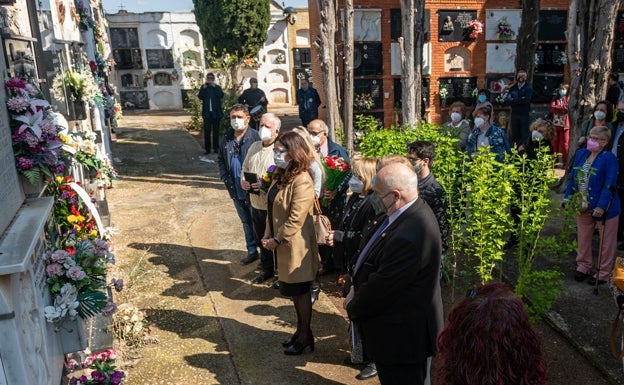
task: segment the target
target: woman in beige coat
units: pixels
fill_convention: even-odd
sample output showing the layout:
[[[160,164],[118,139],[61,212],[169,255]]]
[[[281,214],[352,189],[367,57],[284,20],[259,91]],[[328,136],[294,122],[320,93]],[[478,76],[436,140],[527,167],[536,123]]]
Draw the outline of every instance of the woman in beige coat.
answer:
[[[291,339],[283,344],[285,348],[284,353],[288,355],[299,355],[309,346],[312,352],[314,348],[314,338],[310,329],[312,310],[312,305],[310,293],[310,284],[314,279],[320,263],[313,220],[313,210],[315,195],[313,181],[308,172],[312,159],[305,140],[296,132],[287,132],[278,136],[274,144],[274,161],[277,167],[273,177],[273,182],[268,192],[268,212],[267,227],[262,241],[263,247],[274,251],[276,258],[276,267],[280,283],[280,294],[292,297],[297,315],[297,328]]]

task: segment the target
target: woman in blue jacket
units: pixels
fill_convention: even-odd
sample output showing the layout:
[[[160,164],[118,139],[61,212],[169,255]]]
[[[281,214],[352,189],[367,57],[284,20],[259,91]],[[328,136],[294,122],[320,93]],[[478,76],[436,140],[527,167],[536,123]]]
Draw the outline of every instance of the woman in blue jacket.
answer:
[[[587,147],[578,150],[573,163],[564,198],[564,203],[570,201],[573,194],[579,194],[581,211],[576,218],[577,230],[578,252],[576,260],[577,264],[574,279],[580,282],[588,279],[590,285],[606,283],[611,272],[617,241],[618,220],[621,209],[615,187],[619,167],[617,159],[612,152],[605,150],[605,146],[609,143],[611,132],[607,127],[599,126],[591,129],[588,136]],[[598,273],[590,277],[592,266],[592,244],[593,234],[596,227],[602,232],[602,253]]]

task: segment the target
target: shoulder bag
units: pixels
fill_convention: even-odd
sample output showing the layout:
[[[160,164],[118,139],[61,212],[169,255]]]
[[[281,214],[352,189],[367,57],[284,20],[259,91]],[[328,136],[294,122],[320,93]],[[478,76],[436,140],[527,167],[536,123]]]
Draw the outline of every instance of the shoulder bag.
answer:
[[[322,245],[327,245],[327,238],[330,233],[332,229],[331,223],[328,217],[322,214],[319,201],[315,195],[314,212],[315,212],[313,216],[315,232],[316,234],[317,244]]]

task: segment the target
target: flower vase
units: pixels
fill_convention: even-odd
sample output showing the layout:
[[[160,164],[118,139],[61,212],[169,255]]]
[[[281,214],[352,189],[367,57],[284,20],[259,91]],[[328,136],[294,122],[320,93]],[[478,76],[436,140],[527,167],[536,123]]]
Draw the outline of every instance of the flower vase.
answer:
[[[442,98],[441,97],[440,102],[441,107],[446,107],[447,102],[446,98]]]
[[[86,103],[80,100],[79,101],[75,101],[71,103],[70,104],[70,120],[86,120],[87,118],[86,107]]]
[[[19,178],[21,186],[26,198],[36,198],[40,196],[47,186],[49,181],[45,179],[40,178],[34,186],[24,175],[20,174]],[[39,174],[42,175],[42,173]]]
[[[74,320],[64,319],[57,324],[56,330],[59,334],[61,340],[61,344],[64,354],[85,350],[88,344],[87,325],[88,327],[87,321],[77,316]]]

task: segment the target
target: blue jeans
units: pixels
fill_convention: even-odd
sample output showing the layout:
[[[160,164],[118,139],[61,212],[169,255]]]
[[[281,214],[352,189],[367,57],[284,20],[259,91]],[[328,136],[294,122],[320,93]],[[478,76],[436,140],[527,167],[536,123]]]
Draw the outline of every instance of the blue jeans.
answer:
[[[244,235],[245,235],[246,246],[248,254],[252,254],[257,253],[257,247],[254,235],[253,227],[251,206],[246,200],[234,199],[233,200],[235,208],[243,226]]]

